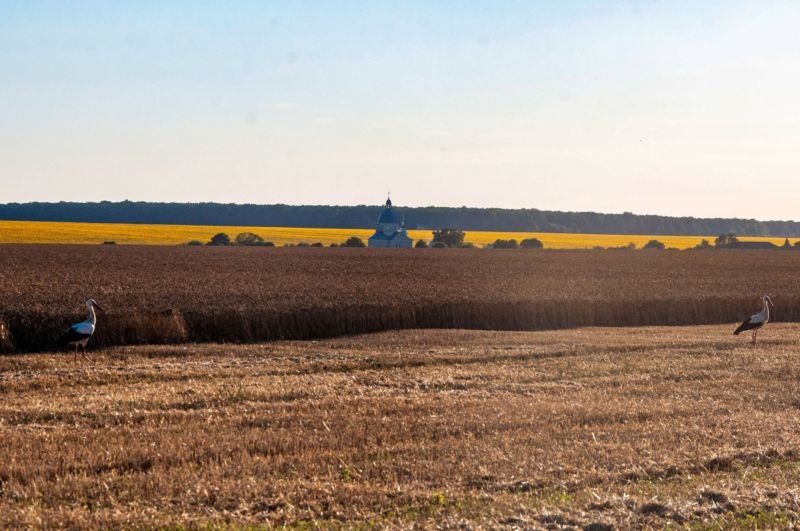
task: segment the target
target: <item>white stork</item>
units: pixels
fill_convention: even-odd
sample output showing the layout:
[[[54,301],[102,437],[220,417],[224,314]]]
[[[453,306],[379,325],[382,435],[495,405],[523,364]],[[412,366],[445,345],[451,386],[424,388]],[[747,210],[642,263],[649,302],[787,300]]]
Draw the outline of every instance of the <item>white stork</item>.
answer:
[[[744,331],[752,330],[752,344],[756,343],[758,331],[770,321],[770,305],[774,311],[774,305],[768,295],[762,296],[763,306],[762,311],[753,315],[746,320],[734,331],[734,336]]]
[[[75,350],[75,360],[77,360],[78,347],[83,347],[82,355],[85,359],[89,359],[86,355],[86,346],[95,331],[97,319],[95,309],[103,311],[94,299],[87,299],[86,304],[88,312],[88,319],[73,325],[63,334],[59,340],[59,345],[64,346],[74,346]]]

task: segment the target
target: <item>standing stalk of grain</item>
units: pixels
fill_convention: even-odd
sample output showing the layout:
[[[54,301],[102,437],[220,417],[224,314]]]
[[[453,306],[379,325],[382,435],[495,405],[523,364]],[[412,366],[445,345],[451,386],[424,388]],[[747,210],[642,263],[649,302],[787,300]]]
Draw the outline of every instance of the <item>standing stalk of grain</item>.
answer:
[[[10,353],[14,351],[14,346],[9,329],[4,320],[0,319],[0,353]]]

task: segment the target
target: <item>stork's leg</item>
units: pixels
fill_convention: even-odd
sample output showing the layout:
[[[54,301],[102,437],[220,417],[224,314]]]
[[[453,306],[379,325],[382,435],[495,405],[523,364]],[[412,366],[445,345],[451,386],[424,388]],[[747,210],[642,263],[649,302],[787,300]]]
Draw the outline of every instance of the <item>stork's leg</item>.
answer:
[[[89,361],[91,361],[91,359],[87,356],[86,351],[86,345],[83,345],[82,348],[82,352],[83,358]]]
[[[78,345],[76,344],[73,346],[75,347],[74,354],[74,362],[78,362],[77,361]]]

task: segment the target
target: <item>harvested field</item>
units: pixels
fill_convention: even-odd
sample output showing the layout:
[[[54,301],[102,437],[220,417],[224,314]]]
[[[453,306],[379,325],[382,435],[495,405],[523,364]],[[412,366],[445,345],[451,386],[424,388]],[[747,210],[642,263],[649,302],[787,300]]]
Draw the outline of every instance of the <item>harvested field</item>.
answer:
[[[624,528],[787,528],[800,523],[797,485],[800,480],[800,344],[795,325],[770,325],[757,347],[731,335],[728,326],[624,329],[585,329],[547,332],[407,331],[320,341],[245,345],[159,346],[113,348],[95,354],[96,361],[73,363],[70,356],[48,354],[0,357],[0,440],[4,441],[0,470],[0,528],[206,526],[451,527],[462,526],[549,528],[612,525]]]
[[[94,296],[109,312],[101,317],[93,343],[98,346],[196,341],[250,342],[277,339],[303,339],[407,328],[454,328],[535,330],[590,326],[626,326],[734,323],[759,309],[759,298],[764,292],[773,295],[778,321],[800,321],[800,253],[773,251],[650,252],[646,251],[488,251],[468,249],[385,251],[362,249],[290,249],[39,246],[0,246],[0,351],[35,351],[51,349],[65,326],[83,317],[82,301]]]

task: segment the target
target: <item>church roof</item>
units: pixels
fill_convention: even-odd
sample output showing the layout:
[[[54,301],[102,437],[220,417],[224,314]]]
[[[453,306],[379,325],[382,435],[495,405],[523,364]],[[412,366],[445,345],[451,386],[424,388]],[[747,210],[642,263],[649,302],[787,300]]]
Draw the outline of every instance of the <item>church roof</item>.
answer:
[[[375,232],[372,236],[367,239],[372,240],[383,240],[406,239],[410,239],[406,233],[402,231],[395,232],[394,234],[386,236],[381,230]]]
[[[391,200],[387,199],[384,210],[382,212],[378,220],[378,223],[383,224],[399,224],[401,221],[397,213],[393,210]]]

